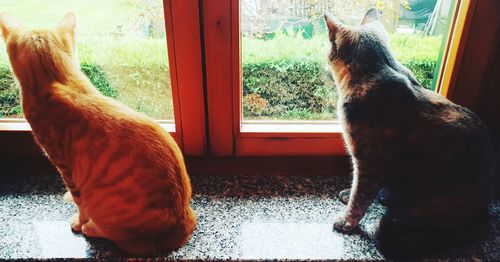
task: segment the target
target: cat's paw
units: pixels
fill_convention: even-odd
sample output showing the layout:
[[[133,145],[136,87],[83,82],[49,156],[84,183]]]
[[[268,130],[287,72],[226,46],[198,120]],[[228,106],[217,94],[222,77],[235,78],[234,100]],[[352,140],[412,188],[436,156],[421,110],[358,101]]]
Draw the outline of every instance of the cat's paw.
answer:
[[[334,222],[334,229],[341,232],[348,232],[354,230],[358,225],[358,221],[349,218],[345,212],[341,212],[335,217]]]
[[[63,200],[68,203],[74,203],[74,200],[72,194],[71,195],[70,191],[67,191],[63,196]]]
[[[338,196],[340,201],[344,204],[347,204],[349,200],[350,196],[351,189],[350,188],[346,188],[348,189],[345,189],[341,191],[340,192]]]
[[[82,224],[80,222],[80,217],[79,213],[75,213],[70,219],[70,225],[72,230],[76,232],[81,232],[82,230]]]
[[[101,236],[100,231],[97,227],[93,222],[94,221],[90,220],[83,224],[81,228],[84,235],[88,237],[99,237]]]

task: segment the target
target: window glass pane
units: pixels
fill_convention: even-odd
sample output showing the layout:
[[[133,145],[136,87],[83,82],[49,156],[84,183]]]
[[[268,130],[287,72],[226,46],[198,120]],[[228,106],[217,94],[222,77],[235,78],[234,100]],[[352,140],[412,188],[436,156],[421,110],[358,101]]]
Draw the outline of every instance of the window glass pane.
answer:
[[[422,85],[429,89],[434,89],[434,82],[438,70],[439,60],[449,28],[451,12],[455,0],[366,0],[344,1],[318,0],[241,0],[242,64],[243,90],[242,94],[243,112],[243,120],[334,120],[336,116],[336,108],[337,92],[327,62],[327,54],[329,46],[327,32],[323,17],[324,12],[330,12],[345,24],[359,25],[367,9],[376,6],[382,13],[382,22],[389,33],[392,48],[398,60],[412,70]]]
[[[76,0],[66,0],[62,1],[52,0],[41,1],[35,0],[1,0],[0,5],[0,11],[12,14],[27,28],[47,27],[52,28],[59,22],[67,11],[75,11],[77,18],[77,48],[82,70],[102,93],[121,101],[136,110],[143,112],[156,119],[169,120],[174,119],[170,82],[166,36],[162,0],[88,0],[84,1]],[[19,103],[18,88],[12,76],[4,42],[0,42],[0,117],[23,117]]]

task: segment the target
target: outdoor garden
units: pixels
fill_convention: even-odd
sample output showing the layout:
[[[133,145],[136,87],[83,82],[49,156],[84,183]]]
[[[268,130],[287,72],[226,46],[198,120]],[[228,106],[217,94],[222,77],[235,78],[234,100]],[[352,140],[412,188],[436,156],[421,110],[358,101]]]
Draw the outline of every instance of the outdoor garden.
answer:
[[[381,9],[385,17],[392,12],[391,19],[398,18],[400,8],[411,8],[411,1],[380,0],[374,1],[276,0],[272,1],[256,0],[241,0],[242,18],[242,69],[243,91],[242,98],[244,119],[315,120],[335,120],[336,89],[329,71],[326,59],[328,39],[321,17],[325,9],[334,14],[340,13],[339,19],[350,24],[359,23],[366,8],[371,5]],[[67,5],[53,10],[48,5],[44,18],[47,25],[55,24],[66,11],[77,9],[78,29],[77,48],[82,70],[103,94],[117,99],[137,110],[145,113],[156,119],[173,119],[173,110],[170,83],[168,58],[161,1],[142,0],[86,1],[70,0]],[[431,90],[444,33],[425,33],[411,25],[401,32],[400,24],[388,23],[392,48],[398,60],[411,69],[423,86]],[[12,75],[4,44],[0,42],[0,117],[22,117],[18,87]],[[0,11],[7,11],[17,16],[21,22],[38,25],[35,21],[42,16],[27,15],[28,5],[38,3],[33,0],[21,1],[10,1],[0,4]],[[89,8],[93,1],[99,7]]]
[[[323,17],[326,12],[331,13],[344,23],[350,25],[359,25],[366,11],[375,6],[382,14],[382,22],[389,33],[392,50],[399,61],[413,71],[416,77],[425,88],[432,89],[444,36],[447,32],[447,18],[450,5],[445,5],[446,0],[359,0],[348,1],[315,0],[244,0],[241,7],[242,33],[243,116],[245,120],[332,120],[336,118],[336,101],[337,91],[327,62],[328,44],[328,35]]]

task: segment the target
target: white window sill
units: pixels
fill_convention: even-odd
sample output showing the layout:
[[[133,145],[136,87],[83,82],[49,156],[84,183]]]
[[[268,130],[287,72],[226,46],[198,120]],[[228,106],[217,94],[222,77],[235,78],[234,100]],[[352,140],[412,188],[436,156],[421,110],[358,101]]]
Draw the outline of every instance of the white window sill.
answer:
[[[25,119],[19,118],[2,118],[4,119],[0,119],[0,132],[19,131],[31,132],[31,128],[29,124]],[[157,120],[161,127],[163,127],[166,131],[171,133],[175,133],[175,125],[174,120]]]
[[[265,120],[263,121],[243,121],[240,128],[240,133],[339,133],[342,131],[341,126],[339,121],[269,121]]]

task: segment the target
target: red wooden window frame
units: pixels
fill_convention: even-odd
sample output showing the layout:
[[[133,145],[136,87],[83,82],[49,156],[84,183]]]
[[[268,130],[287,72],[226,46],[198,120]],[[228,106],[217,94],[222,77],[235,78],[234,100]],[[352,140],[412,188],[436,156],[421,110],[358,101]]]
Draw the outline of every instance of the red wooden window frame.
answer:
[[[282,121],[271,121],[259,124],[242,123],[241,82],[241,61],[240,0],[202,0],[203,8],[203,21],[205,33],[204,37],[208,96],[207,100],[208,120],[208,142],[210,146],[212,156],[292,156],[321,155],[337,155],[346,154],[339,123],[334,121],[321,123],[308,121],[299,121],[287,124]],[[438,82],[442,94],[448,97],[453,97],[448,87],[459,75],[443,68],[456,68],[460,63],[460,51],[464,46],[460,40],[453,42],[449,39],[461,39],[467,36],[474,5],[469,1],[463,1],[457,0],[454,15],[452,26],[449,34],[441,71]]]
[[[205,155],[207,153],[205,121],[205,104],[203,86],[202,49],[199,9],[199,1],[195,0],[185,0],[181,1],[163,0],[166,25],[172,90],[176,130],[174,136],[186,155],[197,156]]]
[[[274,122],[241,125],[241,68],[240,54],[241,46],[239,16],[239,0],[163,0],[166,26],[175,120],[175,132],[171,132],[187,156],[295,156],[340,155],[345,153],[340,126],[332,122],[311,123],[303,121],[292,123]],[[438,81],[438,91],[455,102],[474,109],[482,94],[481,81],[485,79],[491,60],[491,54],[499,42],[496,38],[498,25],[490,26],[491,21],[496,21],[498,4],[496,0],[473,1],[457,0],[457,5],[454,15],[457,19],[453,21]],[[31,153],[39,154],[38,150],[27,142],[29,126],[18,121],[2,120],[0,124],[0,138],[18,137],[19,141],[8,141],[2,152],[24,152],[28,148]],[[20,150],[15,150],[19,145],[24,145]]]
[[[269,129],[270,125],[263,125],[261,129],[256,125],[248,129],[259,129],[248,132],[241,132],[241,67],[240,54],[241,46],[239,16],[239,0],[211,0],[203,2],[203,20],[205,31],[205,48],[208,97],[207,97],[209,140],[212,156],[278,156],[315,155],[330,155],[345,154],[340,128],[333,123],[329,123],[328,132],[323,132],[324,128],[315,128],[320,131],[313,131],[315,124],[302,122],[304,129],[300,130],[282,122],[274,122],[274,127]],[[273,132],[273,130],[284,130],[281,132]],[[296,128],[298,123],[294,123]]]

